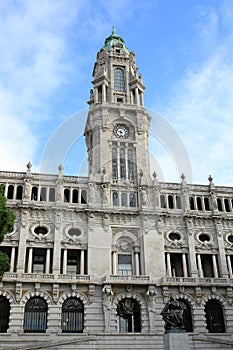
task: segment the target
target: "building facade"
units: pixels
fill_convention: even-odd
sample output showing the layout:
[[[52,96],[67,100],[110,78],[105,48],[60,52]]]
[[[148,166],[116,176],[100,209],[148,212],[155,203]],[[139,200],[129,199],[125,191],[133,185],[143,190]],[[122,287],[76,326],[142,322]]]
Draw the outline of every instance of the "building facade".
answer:
[[[144,106],[144,86],[136,64],[135,54],[129,51],[121,37],[113,30],[98,53],[93,72],[93,88],[90,92],[89,109],[85,129],[85,135],[88,157],[88,177],[65,176],[61,165],[57,174],[40,174],[32,172],[32,165],[28,163],[26,173],[0,171],[0,182],[4,187],[7,204],[16,214],[14,231],[8,233],[0,246],[0,250],[8,254],[10,261],[10,271],[5,273],[0,284],[0,349],[36,348],[67,349],[142,349],[164,349],[164,322],[160,314],[171,295],[185,304],[184,321],[191,349],[218,348],[233,348],[233,188],[215,186],[211,177],[207,185],[188,185],[183,174],[180,183],[161,183],[154,172],[152,177],[149,162],[148,137],[151,118]]]

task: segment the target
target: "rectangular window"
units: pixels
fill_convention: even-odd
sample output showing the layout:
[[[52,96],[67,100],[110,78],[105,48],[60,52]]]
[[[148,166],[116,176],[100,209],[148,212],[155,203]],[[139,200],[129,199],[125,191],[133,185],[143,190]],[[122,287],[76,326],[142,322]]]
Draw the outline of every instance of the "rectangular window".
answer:
[[[130,255],[119,254],[118,257],[118,274],[121,275],[125,276],[128,275],[132,275],[132,256]]]

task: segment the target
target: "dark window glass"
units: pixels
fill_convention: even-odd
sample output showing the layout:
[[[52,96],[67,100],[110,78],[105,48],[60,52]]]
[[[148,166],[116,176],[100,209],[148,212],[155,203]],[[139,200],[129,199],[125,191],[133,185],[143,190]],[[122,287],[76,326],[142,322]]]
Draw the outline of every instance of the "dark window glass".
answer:
[[[181,200],[180,196],[176,196],[176,205],[177,209],[182,209]]]
[[[117,306],[118,328],[119,333],[132,333],[141,332],[141,319],[140,306],[137,301],[131,298],[125,298],[120,301]]]
[[[174,209],[173,195],[172,197],[172,195],[168,195],[168,204],[170,209]]]
[[[225,332],[225,328],[223,312],[222,307],[218,301],[214,300],[209,300],[206,304],[205,308],[205,312],[207,328],[210,333],[223,333]]]
[[[199,210],[203,210],[202,205],[201,197],[197,197],[196,199],[197,203],[197,209]]]
[[[9,322],[10,308],[10,304],[7,298],[0,296],[0,333],[6,333],[8,328],[9,328]]]
[[[46,201],[46,199],[47,189],[44,187],[41,188],[40,197],[40,201]]]
[[[14,185],[9,185],[8,188],[7,195],[7,199],[13,199],[14,193]]]
[[[23,190],[23,186],[22,185],[18,185],[17,187],[16,198],[17,200],[21,200],[22,198]]]
[[[205,197],[204,200],[205,209],[206,211],[210,211],[209,198]]]
[[[192,197],[190,197],[190,208],[191,210],[195,210],[194,202],[194,198]]]
[[[78,190],[77,189],[73,189],[72,194],[72,203],[78,203]]]
[[[78,333],[83,332],[84,324],[84,311],[83,304],[76,298],[69,298],[63,303],[62,308],[62,313],[61,322],[62,332],[65,333]]]
[[[70,190],[66,188],[64,191],[64,202],[65,202],[69,203],[70,201]]]
[[[37,201],[38,197],[38,189],[35,185],[33,188],[32,186],[31,199],[32,200],[33,200]]]
[[[217,198],[217,203],[218,209],[219,211],[223,211],[222,204],[222,202],[220,198]]]
[[[55,200],[55,188],[50,188],[49,191],[49,200],[50,202],[54,202]]]
[[[166,208],[166,203],[165,196],[164,195],[160,195],[160,202],[161,208]]]
[[[25,306],[24,321],[24,332],[33,333],[43,333],[46,331],[47,325],[47,304],[42,298],[36,297],[31,299],[27,302]]]
[[[123,91],[125,90],[124,75],[124,71],[121,69],[120,68],[116,68],[114,71],[114,89],[119,91]]]
[[[82,190],[81,193],[81,204],[87,204],[87,194],[86,190]]]

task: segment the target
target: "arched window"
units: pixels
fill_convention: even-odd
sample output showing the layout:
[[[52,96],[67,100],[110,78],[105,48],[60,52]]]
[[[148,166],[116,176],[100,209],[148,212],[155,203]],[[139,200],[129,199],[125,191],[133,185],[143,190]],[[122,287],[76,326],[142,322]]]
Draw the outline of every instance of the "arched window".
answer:
[[[82,303],[76,298],[69,298],[63,303],[62,308],[61,326],[63,334],[64,333],[78,333],[83,332],[84,324],[84,308]]]
[[[113,204],[113,206],[118,206],[119,204],[118,193],[117,192],[113,192],[112,198]]]
[[[125,151],[124,149],[120,149],[120,176],[121,180],[125,180],[126,178],[126,174],[125,159]]]
[[[161,208],[166,208],[166,203],[165,196],[164,195],[160,195],[160,204]]]
[[[209,198],[205,197],[204,199],[204,203],[205,209],[206,211],[210,211]]]
[[[182,209],[181,199],[180,196],[176,196],[176,208],[178,209]]]
[[[135,166],[133,154],[133,150],[129,149],[128,150],[128,178],[130,181],[134,181],[135,179]]]
[[[7,195],[7,199],[13,199],[14,193],[14,185],[10,185],[8,186]]]
[[[10,304],[7,298],[0,296],[0,333],[5,333],[9,327],[9,320],[10,308]]]
[[[17,187],[16,196],[16,200],[21,200],[22,198],[23,190],[23,186],[22,185],[18,185]]]
[[[189,201],[190,199],[190,208],[191,210],[195,210],[194,201],[194,197],[190,197]]]
[[[40,201],[46,201],[46,198],[47,190],[44,186],[43,188],[42,186],[40,196]]]
[[[49,200],[50,202],[54,202],[55,200],[55,188],[50,188],[49,191]]]
[[[129,198],[130,207],[136,207],[136,197],[134,193],[130,193]]]
[[[226,212],[230,212],[229,200],[225,198],[224,201],[225,210]]]
[[[118,149],[114,148],[112,150],[112,177],[115,181],[118,177],[117,170],[117,150]]]
[[[65,190],[64,188],[64,202],[68,202],[69,204],[70,200],[70,190],[66,188]]]
[[[192,314],[190,304],[186,301],[182,299],[179,299],[179,301],[185,305],[185,308],[183,314],[183,319],[184,327],[186,332],[193,332],[193,327]]]
[[[199,210],[203,210],[202,205],[201,197],[197,197],[196,199],[197,203],[197,209]]]
[[[31,199],[32,200],[33,200],[37,201],[38,197],[38,187],[34,186],[33,188],[32,186]]]
[[[223,211],[222,202],[220,198],[217,198],[217,203],[218,209],[219,211]]]
[[[114,89],[118,91],[124,91],[125,89],[124,75],[124,71],[122,69],[118,68],[117,67],[114,71]]]
[[[78,203],[78,190],[77,189],[73,189],[72,194],[72,203]]]
[[[174,209],[173,195],[172,197],[172,195],[168,195],[168,204],[170,209]]]
[[[86,190],[82,190],[81,193],[81,204],[87,204],[87,194]]]
[[[210,333],[223,333],[225,332],[225,328],[223,312],[221,304],[218,301],[214,300],[210,300],[206,303],[205,308],[205,314],[207,327],[206,327]]]
[[[122,193],[121,196],[121,206],[127,206],[127,194],[126,193]]]
[[[34,297],[27,302],[25,306],[24,321],[24,332],[31,333],[43,333],[46,331],[47,325],[47,313],[48,309],[47,304],[43,299],[38,297]]]
[[[140,307],[139,303],[135,300],[131,298],[124,298],[118,303],[117,308],[117,313],[118,329],[119,333],[130,333],[141,332],[141,320]]]

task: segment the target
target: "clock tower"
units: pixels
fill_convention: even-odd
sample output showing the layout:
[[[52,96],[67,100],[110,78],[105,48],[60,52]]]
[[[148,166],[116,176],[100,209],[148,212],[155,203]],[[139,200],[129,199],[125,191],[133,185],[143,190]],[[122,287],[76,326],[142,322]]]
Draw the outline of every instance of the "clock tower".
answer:
[[[150,118],[144,106],[144,91],[145,87],[142,81],[142,75],[138,73],[138,69],[136,65],[136,60],[134,52],[130,52],[123,40],[116,32],[113,26],[112,34],[105,39],[104,45],[97,54],[97,56],[93,71],[93,89],[90,90],[89,111],[85,129],[85,135],[88,154],[88,158],[89,180],[95,182],[105,182],[110,184],[127,185],[137,185],[140,178],[140,184],[147,184],[150,176],[148,145],[148,134]]]

